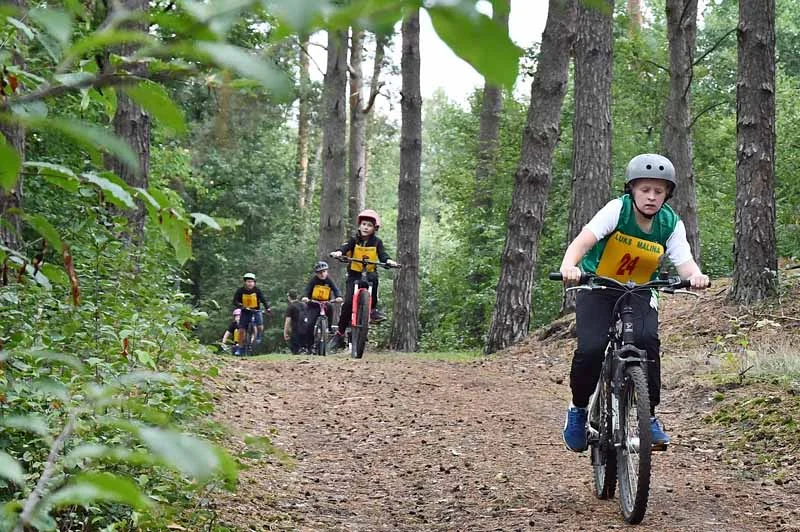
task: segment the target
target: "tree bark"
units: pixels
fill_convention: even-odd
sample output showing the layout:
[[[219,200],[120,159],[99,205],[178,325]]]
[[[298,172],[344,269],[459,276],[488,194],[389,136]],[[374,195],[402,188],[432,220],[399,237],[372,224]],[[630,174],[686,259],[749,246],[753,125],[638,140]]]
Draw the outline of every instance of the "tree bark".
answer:
[[[420,83],[419,10],[415,9],[404,20],[402,26],[402,50],[401,69],[402,73],[400,177],[398,187],[397,254],[398,260],[403,266],[395,276],[394,313],[390,341],[395,350],[410,352],[418,350],[419,322],[418,298],[421,158],[422,144],[422,100]]]
[[[662,139],[664,155],[669,158],[675,167],[677,183],[674,197],[669,201],[683,221],[686,228],[687,238],[695,258],[699,264],[701,251],[698,221],[695,174],[693,170],[693,148],[691,132],[691,88],[697,25],[697,0],[667,0],[666,5],[670,59],[670,90],[665,109],[663,134]]]
[[[19,217],[15,214],[8,214],[8,209],[18,209],[22,206],[23,186],[23,176],[20,171],[15,187],[9,191],[0,188],[0,219],[5,219],[9,225],[0,224],[0,243],[11,249],[19,250],[21,246],[21,225]],[[17,151],[21,160],[25,161],[25,129],[19,125],[0,122],[0,132],[5,138],[9,145]],[[12,63],[24,70],[25,66],[24,58],[17,50],[12,48]],[[11,4],[19,8],[25,8],[25,0],[11,0]],[[24,87],[20,84],[17,88],[17,92],[21,92]]]
[[[611,167],[612,150],[611,141],[611,101],[613,34],[613,0],[606,0],[604,6],[606,11],[586,6],[579,1],[577,37],[575,44],[575,75],[574,88],[575,112],[573,123],[572,185],[567,243],[571,242],[595,214],[609,200],[612,176]],[[561,313],[575,311],[575,292],[565,292]]]
[[[328,48],[327,67],[323,85],[324,124],[323,131],[323,170],[320,205],[320,236],[318,246],[318,256],[323,257],[333,250],[341,246],[345,233],[345,224],[343,218],[343,211],[345,203],[346,145],[346,124],[347,46],[348,36],[346,31],[328,31]],[[343,270],[338,262],[330,262],[331,274],[337,276]]]
[[[131,147],[138,158],[139,166],[138,172],[112,156],[106,156],[105,161],[106,167],[120,177],[128,184],[133,187],[147,188],[149,179],[150,134],[151,122],[149,115],[122,91],[117,91],[117,107],[113,121],[114,133]],[[143,242],[146,210],[143,204],[137,203],[136,208],[125,213],[129,222],[128,236],[133,243],[139,244]],[[149,7],[149,0],[125,0],[121,3],[130,11],[146,11]],[[138,64],[130,68],[130,75],[146,77],[146,65]],[[122,56],[128,56],[136,52],[136,45],[121,45],[119,52]],[[148,26],[146,22],[130,22],[127,27],[134,30],[147,31]]]
[[[560,134],[560,114],[567,86],[568,66],[575,36],[577,23],[576,0],[550,0],[539,60],[531,89],[531,102],[523,135],[520,164],[515,176],[515,186],[508,218],[508,232],[502,256],[500,277],[497,288],[496,302],[485,351],[492,353],[519,341],[527,335],[529,326],[532,286],[539,242],[551,179],[553,153]]]
[[[359,212],[364,209],[366,190],[366,116],[362,109],[363,71],[362,67],[364,47],[364,30],[353,26],[350,50],[349,78],[350,122],[349,155],[349,178],[348,221],[354,223]]]
[[[500,122],[503,103],[503,95],[501,87],[485,82],[480,120],[477,156],[476,175],[476,184],[474,198],[474,205],[478,208],[488,212],[492,206],[492,194],[493,190],[492,181],[496,171],[496,163],[499,145]],[[494,4],[493,21],[506,32],[508,30],[509,10],[509,0],[499,0]]]
[[[629,34],[633,35],[641,30],[642,25],[642,21],[641,0],[627,0],[627,11],[629,18]]]
[[[776,293],[777,259],[775,225],[776,219],[775,184],[775,0],[755,2],[739,0],[737,92],[737,149],[734,257],[734,269],[731,299],[746,304],[762,300]]]
[[[305,34],[301,39],[298,53],[299,67],[298,127],[296,166],[298,189],[299,209],[305,211],[308,185],[309,145],[309,134],[311,114],[310,89],[310,63],[308,53],[309,37]]]

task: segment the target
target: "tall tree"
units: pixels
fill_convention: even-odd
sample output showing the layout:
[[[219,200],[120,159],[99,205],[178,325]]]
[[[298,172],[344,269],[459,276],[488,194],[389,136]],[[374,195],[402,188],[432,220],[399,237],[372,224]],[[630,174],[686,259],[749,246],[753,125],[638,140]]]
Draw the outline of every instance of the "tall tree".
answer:
[[[642,24],[642,17],[641,0],[627,0],[627,11],[629,19],[629,33],[633,34],[641,30]]]
[[[19,249],[21,228],[19,218],[16,214],[7,212],[11,209],[17,209],[22,205],[23,175],[19,174],[15,186],[10,190],[0,189],[0,219],[6,219],[7,225],[0,222],[0,243],[12,249]],[[25,132],[22,125],[0,122],[0,135],[4,136],[9,146],[13,147],[24,162],[25,156]],[[15,48],[11,50],[11,59],[13,64],[23,70],[25,65],[24,56],[21,50]],[[15,77],[12,85],[11,80],[5,81],[6,85],[3,92],[0,92],[0,98],[4,92],[7,96],[21,90],[22,86],[18,85],[18,81]],[[25,0],[11,0],[11,4],[21,9],[25,9]]]
[[[398,186],[397,255],[402,268],[397,274],[395,284],[394,313],[390,341],[394,349],[409,352],[416,351],[418,347],[419,325],[418,293],[419,275],[420,186],[422,139],[422,102],[420,82],[419,10],[416,9],[407,15],[402,24],[402,51],[401,66],[402,84],[401,115],[400,176]]]
[[[299,204],[300,211],[305,210],[308,184],[309,146],[309,133],[311,116],[310,71],[310,63],[308,50],[309,44],[309,35],[300,36],[298,53],[299,65],[298,123],[296,166]]]
[[[491,208],[492,200],[492,177],[495,173],[495,165],[499,144],[500,120],[503,103],[503,95],[501,87],[486,80],[484,88],[479,130],[476,172],[476,183],[474,199],[475,206],[481,209],[487,210]],[[507,32],[510,7],[510,0],[497,0],[494,4],[493,19],[498,26]]]
[[[775,0],[751,1],[739,0],[737,91],[737,144],[734,267],[732,299],[743,304],[758,301],[775,294],[777,267],[776,240],[775,165]]]
[[[551,179],[553,154],[560,132],[560,114],[567,87],[569,62],[576,33],[577,19],[576,0],[550,0],[538,63],[531,89],[531,102],[524,131],[520,162],[515,178],[514,194],[508,216],[508,231],[501,261],[501,271],[497,289],[496,300],[485,351],[491,353],[513,344],[526,336],[529,328],[532,285],[540,237]]]
[[[150,141],[151,120],[148,114],[122,91],[117,91],[117,105],[113,123],[115,134],[128,144],[137,156],[139,165],[138,170],[132,168],[113,156],[106,156],[106,167],[115,173],[131,186],[147,189],[149,179]],[[129,224],[129,231],[128,235],[133,242],[142,243],[144,228],[146,214],[144,205],[139,203],[134,210],[126,211]],[[149,7],[149,0],[123,0],[120,5],[131,12],[146,12]],[[136,62],[127,69],[132,76],[145,77],[147,72],[146,62]],[[131,56],[137,49],[137,45],[125,44],[120,47],[119,52],[122,56]],[[148,22],[128,22],[129,29],[147,32]]]
[[[375,55],[370,86],[370,95],[365,103],[363,96],[363,59],[365,31],[357,27],[353,27],[351,40],[349,73],[350,87],[349,91],[350,103],[349,169],[348,220],[354,221],[360,211],[364,209],[366,200],[367,180],[367,159],[366,128],[367,118],[372,109],[381,86],[380,77],[385,55],[385,46],[388,40],[388,35],[376,34],[375,45]]]
[[[693,169],[693,145],[691,131],[691,88],[697,27],[697,0],[666,0],[666,8],[670,63],[670,89],[665,109],[662,141],[664,154],[671,160],[675,168],[678,184],[674,196],[670,202],[682,219],[686,228],[687,238],[695,258],[700,263],[700,240],[698,222],[695,175]]]
[[[343,210],[345,198],[346,136],[346,114],[347,52],[348,36],[347,31],[328,30],[327,65],[323,83],[324,124],[323,129],[323,170],[320,205],[320,237],[318,243],[318,256],[323,257],[329,252],[339,247],[345,234],[345,224],[343,218]],[[341,268],[335,262],[331,266],[332,274],[341,272]]]
[[[588,6],[579,1],[577,35],[575,45],[574,60],[575,64],[573,133],[572,176],[571,198],[567,242],[571,242],[591,218],[609,200],[611,181],[611,104],[613,25],[613,0],[607,0],[600,6]],[[574,311],[575,299],[574,292],[565,293],[562,312]]]

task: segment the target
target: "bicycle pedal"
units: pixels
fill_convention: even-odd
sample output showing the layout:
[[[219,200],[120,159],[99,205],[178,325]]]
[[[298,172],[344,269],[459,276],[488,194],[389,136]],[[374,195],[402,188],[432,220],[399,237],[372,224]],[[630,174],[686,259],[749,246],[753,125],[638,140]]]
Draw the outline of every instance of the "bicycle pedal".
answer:
[[[664,452],[668,450],[669,443],[654,443],[652,446],[652,451],[657,451]]]

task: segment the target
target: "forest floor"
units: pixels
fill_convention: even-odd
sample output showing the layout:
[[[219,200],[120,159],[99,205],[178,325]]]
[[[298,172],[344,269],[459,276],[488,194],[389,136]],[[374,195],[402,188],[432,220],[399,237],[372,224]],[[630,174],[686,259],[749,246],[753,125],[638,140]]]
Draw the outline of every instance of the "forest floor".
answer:
[[[246,464],[236,493],[222,495],[215,501],[219,524],[238,530],[358,531],[422,531],[605,530],[625,527],[616,500],[597,500],[593,494],[589,457],[566,450],[560,437],[568,394],[569,363],[575,340],[570,333],[572,322],[567,318],[533,334],[525,343],[486,359],[443,360],[428,356],[367,352],[363,360],[352,360],[341,354],[322,358],[226,359],[220,376],[211,383],[218,405],[217,420],[230,427],[228,448]],[[655,453],[648,511],[639,529],[664,531],[800,530],[800,355],[800,293],[795,286],[777,306],[744,310],[725,304],[726,285],[718,283],[699,299],[673,297],[662,304],[661,333],[664,357],[664,392],[659,414],[674,442],[666,452]],[[269,436],[277,451],[260,456],[245,442],[246,436]]]

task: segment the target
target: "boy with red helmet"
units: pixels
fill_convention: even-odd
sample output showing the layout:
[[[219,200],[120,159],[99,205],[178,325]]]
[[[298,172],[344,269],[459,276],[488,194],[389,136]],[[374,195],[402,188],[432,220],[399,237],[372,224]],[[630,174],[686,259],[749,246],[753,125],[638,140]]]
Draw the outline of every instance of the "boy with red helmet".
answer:
[[[342,247],[331,253],[331,257],[339,257],[345,255],[349,257],[366,258],[367,260],[384,262],[391,266],[397,266],[396,262],[390,258],[385,250],[382,240],[375,235],[381,225],[380,217],[377,212],[371,209],[366,209],[357,216],[357,232]],[[366,267],[368,278],[373,287],[372,296],[372,309],[371,320],[378,321],[385,319],[385,315],[377,309],[378,299],[378,276],[375,265],[365,265],[358,263],[349,263],[347,272],[346,287],[346,294],[340,316],[338,329],[331,341],[331,348],[343,347],[344,343],[344,332],[350,318],[352,310],[352,301],[356,283],[361,277],[362,270]]]

